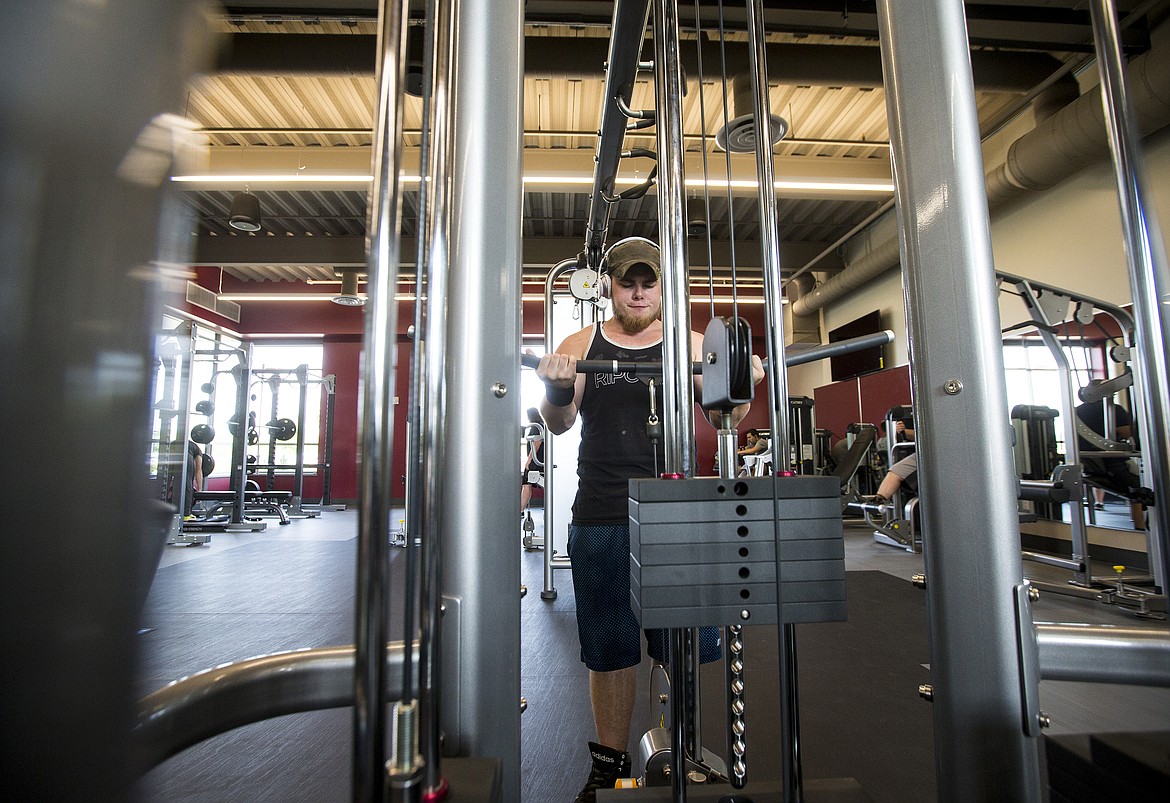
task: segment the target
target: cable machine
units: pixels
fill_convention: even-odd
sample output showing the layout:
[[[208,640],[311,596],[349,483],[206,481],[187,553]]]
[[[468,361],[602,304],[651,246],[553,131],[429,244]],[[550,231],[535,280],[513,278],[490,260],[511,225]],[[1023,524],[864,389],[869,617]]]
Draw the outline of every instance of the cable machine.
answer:
[[[411,603],[405,604],[406,643],[386,645],[387,575],[394,363],[399,154],[406,5],[383,4],[370,249],[372,263],[365,351],[356,647],[308,651],[226,666],[169,686],[142,703],[135,738],[141,764],[250,719],[354,701],[354,801],[439,799],[448,788],[505,800],[519,800],[519,601],[500,603],[499,588],[520,587],[515,550],[489,549],[494,531],[514,542],[515,510],[491,502],[515,495],[515,475],[492,467],[519,463],[510,390],[519,383],[519,243],[519,207],[519,8],[515,3],[484,2],[427,8],[433,37],[427,62],[433,82],[428,113],[427,290],[433,300],[425,324],[426,366],[411,383],[422,459],[418,527],[421,533],[417,645]],[[1107,636],[1103,629],[1032,626],[1029,589],[1013,567],[1018,540],[998,335],[986,327],[995,292],[981,181],[979,145],[962,3],[957,0],[880,0],[878,7],[905,266],[915,402],[921,413],[918,437],[927,534],[947,526],[965,535],[925,543],[934,682],[924,693],[934,704],[939,799],[1040,799],[1036,740],[1042,723],[1036,688],[1040,677],[1166,683],[1170,639]],[[726,523],[720,500],[733,497],[748,530],[758,526],[773,539],[789,503],[821,477],[758,478],[754,481],[691,478],[691,413],[679,123],[678,21],[671,3],[655,5],[660,225],[668,325],[663,363],[669,479],[645,480],[634,491],[665,515],[681,500]],[[1166,405],[1165,259],[1128,217],[1125,231],[1151,260],[1134,266],[1139,348],[1149,369],[1144,436],[1157,480],[1159,526],[1167,522]],[[803,620],[777,581],[777,602],[734,606],[780,628],[784,781],[769,799],[801,800],[803,784],[796,739],[794,622]],[[1121,71],[1111,5],[1091,4],[1102,60],[1103,95],[1123,111],[1111,124],[1126,205],[1143,215],[1131,131],[1118,81]],[[786,452],[783,330],[769,321],[769,398],[776,453]],[[771,159],[759,148],[764,251],[775,260]],[[670,758],[679,768],[692,746],[682,694],[675,694]],[[943,484],[943,463],[992,485],[986,499]],[[919,219],[916,199],[931,198],[941,179],[952,190],[946,204]],[[757,121],[766,119],[764,71],[761,57],[753,63]],[[753,51],[764,54],[760,3],[750,3],[749,33]],[[778,264],[765,264],[768,308],[780,314]],[[675,680],[687,674],[685,634],[672,635]],[[688,799],[683,773],[672,772],[672,788],[642,799]],[[384,701],[396,698],[391,750],[386,751]],[[974,588],[961,580],[972,565],[981,565],[984,583]],[[444,509],[444,495],[461,499],[469,512]],[[1002,437],[961,441],[970,427]],[[485,278],[482,264],[500,265],[507,276]],[[465,120],[457,137],[446,115]],[[462,549],[441,549],[458,536]],[[657,607],[642,597],[644,615]],[[742,779],[735,759],[728,772]]]
[[[1087,386],[1077,393],[1077,381],[1058,327],[1090,324],[1099,312],[1111,318],[1122,333],[1122,343],[1110,350],[1110,356],[1119,367],[1119,375],[1102,389],[1100,402],[1108,395],[1103,391],[1131,383],[1140,394],[1142,378],[1141,367],[1130,362],[1135,350],[1134,318],[1116,305],[1007,273],[997,272],[1000,290],[1020,297],[1038,334],[1060,371],[1062,409],[1045,414],[1045,410],[1013,410],[1013,419],[1030,421],[1020,450],[1032,458],[1027,462],[1048,470],[1042,477],[1030,476],[1021,480],[1021,498],[1048,509],[1068,504],[1071,555],[1064,557],[1024,550],[1024,559],[1067,569],[1073,574],[1068,583],[1054,583],[1031,580],[1032,584],[1045,590],[1132,608],[1140,616],[1155,616],[1166,610],[1165,579],[1159,557],[1161,540],[1154,522],[1146,531],[1146,542],[1154,590],[1141,587],[1142,578],[1093,577],[1086,519],[1092,512],[1085,499],[1088,489],[1081,457],[1133,457],[1129,445],[1116,442],[1115,432],[1107,417],[1103,440],[1087,430],[1077,417],[1075,399],[1086,401]],[[1054,436],[1056,417],[1063,423],[1064,459],[1055,465],[1047,465],[1056,448],[1050,441],[1049,430]],[[1152,495],[1150,487],[1156,481],[1146,460],[1141,477],[1141,493]],[[1082,455],[1079,441],[1090,438],[1101,441],[1097,451]]]

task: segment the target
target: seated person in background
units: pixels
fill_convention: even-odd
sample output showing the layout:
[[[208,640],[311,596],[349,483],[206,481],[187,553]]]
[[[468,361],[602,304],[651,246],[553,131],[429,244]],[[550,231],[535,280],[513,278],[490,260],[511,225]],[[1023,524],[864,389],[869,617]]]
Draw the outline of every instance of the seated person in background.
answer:
[[[543,432],[543,421],[537,408],[533,407],[527,410],[529,425],[524,428],[524,435],[527,445],[527,452],[522,472],[521,501],[521,511],[522,519],[526,515],[533,492],[534,482],[529,481],[530,471],[543,470],[544,460],[544,448],[543,439],[538,436]],[[532,426],[537,424],[542,426]]]
[[[913,442],[915,438],[912,419],[904,419],[895,422],[895,443],[909,442]],[[884,463],[888,450],[888,440],[887,435],[883,434],[876,442],[876,448]]]
[[[753,428],[747,432],[745,439],[746,443],[745,447],[737,451],[737,455],[741,457],[759,455],[768,451],[770,447],[770,439],[762,436],[758,429]],[[749,474],[749,464],[753,461],[744,461],[745,465],[741,468],[740,476],[745,476]]]
[[[770,440],[768,436],[761,434],[759,430],[753,428],[746,433],[745,442],[745,447],[736,451],[739,456],[762,454],[770,449]]]
[[[886,504],[905,482],[909,490],[916,490],[917,454],[913,453],[894,464],[882,480],[873,501],[877,504]]]
[[[1093,456],[1081,458],[1085,478],[1091,482],[1096,477],[1108,491],[1127,497],[1130,501],[1132,521],[1136,529],[1145,529],[1145,507],[1143,503],[1148,501],[1148,488],[1143,490],[1135,461],[1125,457],[1100,457]],[[1109,400],[1081,403],[1075,410],[1077,419],[1097,435],[1105,436],[1105,404],[1109,405],[1113,412],[1116,438],[1121,441],[1132,438],[1132,418],[1127,410]],[[1083,452],[1100,452],[1101,448],[1083,437],[1078,437],[1078,451]],[[1095,379],[1090,381],[1089,387],[1101,384],[1105,380]],[[1103,500],[1104,494],[1096,498]],[[1102,503],[1097,509],[1103,509]]]

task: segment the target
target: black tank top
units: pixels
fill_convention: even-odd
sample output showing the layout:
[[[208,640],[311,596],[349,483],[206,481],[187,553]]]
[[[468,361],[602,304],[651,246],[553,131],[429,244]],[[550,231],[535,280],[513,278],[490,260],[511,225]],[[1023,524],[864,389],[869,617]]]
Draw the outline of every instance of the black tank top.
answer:
[[[621,524],[628,522],[628,479],[652,477],[663,470],[663,447],[661,441],[657,445],[657,459],[646,432],[646,423],[650,413],[650,392],[647,382],[625,374],[611,375],[587,375],[579,412],[582,424],[578,463],[579,486],[573,509],[573,523],[580,525]],[[662,342],[643,348],[620,347],[606,338],[600,324],[596,324],[585,360],[662,361]],[[662,417],[662,394],[659,379],[656,397],[657,416]]]

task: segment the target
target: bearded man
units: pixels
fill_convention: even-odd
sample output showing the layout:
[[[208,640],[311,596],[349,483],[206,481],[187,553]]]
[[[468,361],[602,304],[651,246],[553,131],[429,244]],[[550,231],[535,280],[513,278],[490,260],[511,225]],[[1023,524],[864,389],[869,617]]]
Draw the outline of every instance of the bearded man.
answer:
[[[589,743],[593,769],[575,803],[594,803],[597,788],[610,788],[631,769],[627,747],[637,685],[636,669],[642,658],[641,633],[630,606],[628,479],[652,477],[663,471],[663,444],[652,442],[646,430],[653,397],[658,420],[662,420],[662,392],[652,394],[647,383],[628,374],[577,374],[577,360],[662,362],[661,277],[658,248],[648,240],[633,238],[614,244],[604,260],[613,317],[584,328],[566,338],[555,351],[542,357],[536,372],[547,388],[540,409],[550,433],[559,434],[571,428],[580,414],[582,425],[578,467],[579,483],[567,545],[571,564],[582,660],[589,670],[590,694],[598,741]],[[700,638],[700,659],[705,662],[718,659],[720,653],[717,628],[703,628]],[[666,630],[646,631],[648,653],[656,662],[666,662]],[[691,353],[702,354],[702,336],[692,331]],[[763,369],[758,357],[753,357],[753,381],[763,379]],[[745,404],[733,410],[733,425],[743,418],[750,406]],[[701,394],[700,380],[696,380],[697,394]]]

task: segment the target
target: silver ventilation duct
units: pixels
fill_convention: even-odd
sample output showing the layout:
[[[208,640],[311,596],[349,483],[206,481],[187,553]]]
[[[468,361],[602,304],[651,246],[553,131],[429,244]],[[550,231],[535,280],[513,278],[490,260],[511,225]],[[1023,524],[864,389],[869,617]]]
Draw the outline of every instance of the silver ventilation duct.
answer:
[[[1099,86],[1095,86],[1062,109],[1044,120],[1010,145],[1004,162],[986,171],[988,207],[992,209],[1025,192],[1049,189],[1089,164],[1106,156],[1108,143]],[[1140,130],[1144,137],[1170,124],[1170,46],[1156,41],[1154,47],[1128,64],[1127,75],[1131,101]],[[810,315],[899,265],[900,259],[898,237],[894,237],[873,247],[844,270],[791,305],[792,315]]]
[[[756,129],[753,118],[754,93],[750,74],[745,72],[736,75],[732,81],[730,121],[716,133],[716,144],[720,149],[735,153],[754,153],[756,148]],[[788,122],[777,115],[770,115],[770,141],[774,145],[782,139],[788,131]]]
[[[360,268],[334,268],[342,283],[340,293],[330,300],[338,305],[356,307],[365,305],[365,298],[358,295],[359,274]]]

